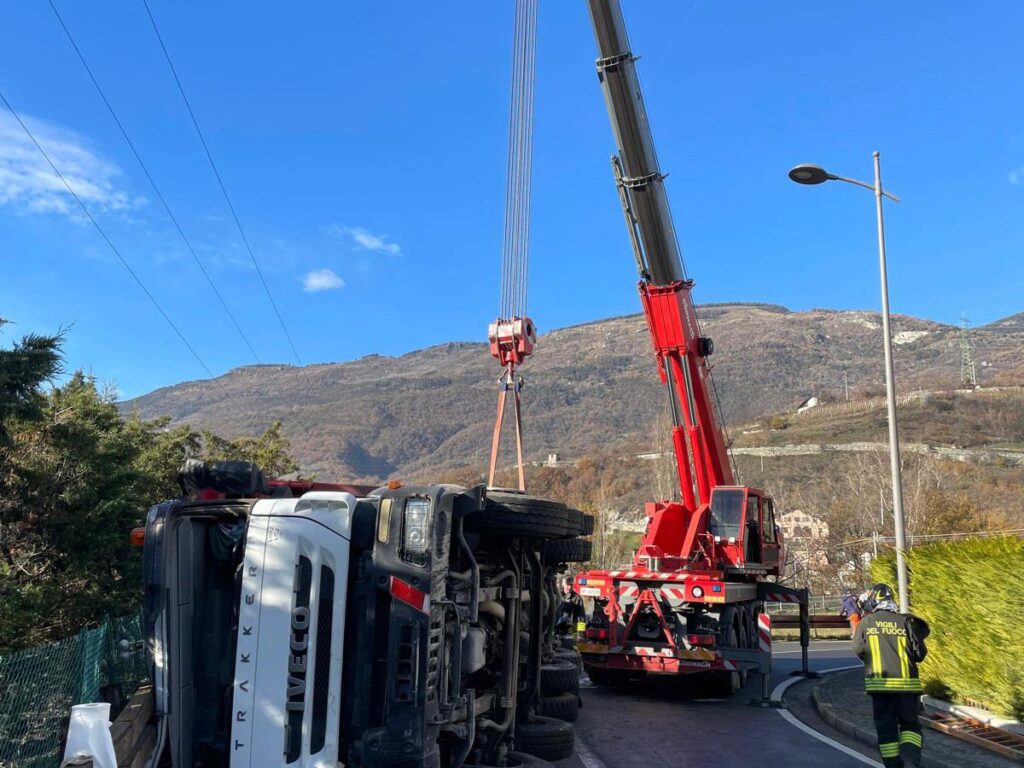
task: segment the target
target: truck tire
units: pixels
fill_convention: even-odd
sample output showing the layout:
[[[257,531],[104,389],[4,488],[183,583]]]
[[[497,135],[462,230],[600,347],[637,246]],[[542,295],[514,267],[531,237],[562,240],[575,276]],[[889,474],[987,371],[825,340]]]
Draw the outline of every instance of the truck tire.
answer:
[[[572,692],[566,692],[543,698],[541,704],[541,710],[544,715],[572,723],[578,719],[580,704],[579,694]]]
[[[541,670],[541,692],[543,696],[552,696],[567,692],[577,692],[579,685],[579,667],[570,660],[562,659],[556,659],[542,665]]]
[[[488,495],[486,507],[483,511],[470,513],[465,519],[466,528],[473,532],[513,536],[523,536],[535,538],[558,538],[570,534],[569,510],[563,503],[528,495],[505,492],[491,491]]]
[[[571,662],[578,669],[582,670],[582,658],[580,653],[572,647],[555,650],[553,656],[553,660],[562,660]]]
[[[520,751],[526,752],[544,760],[553,762],[571,757],[574,753],[574,727],[569,723],[549,717],[537,716],[530,721],[520,724],[516,731],[516,744]]]
[[[546,559],[549,564],[557,563],[586,562],[591,559],[593,551],[593,544],[590,540],[579,538],[564,538],[544,541],[541,546],[541,553]]]
[[[574,536],[588,536],[592,534],[594,529],[594,517],[579,510],[569,508],[569,524],[570,528],[569,535]]]

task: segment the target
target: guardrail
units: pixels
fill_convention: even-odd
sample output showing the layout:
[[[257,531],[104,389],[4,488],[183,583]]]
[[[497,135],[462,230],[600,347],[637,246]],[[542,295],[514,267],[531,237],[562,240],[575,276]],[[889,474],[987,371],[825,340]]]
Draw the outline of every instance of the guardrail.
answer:
[[[846,617],[836,614],[811,614],[809,617],[810,629],[844,629],[849,630],[850,624]],[[772,629],[800,629],[800,620],[798,614],[772,614]]]

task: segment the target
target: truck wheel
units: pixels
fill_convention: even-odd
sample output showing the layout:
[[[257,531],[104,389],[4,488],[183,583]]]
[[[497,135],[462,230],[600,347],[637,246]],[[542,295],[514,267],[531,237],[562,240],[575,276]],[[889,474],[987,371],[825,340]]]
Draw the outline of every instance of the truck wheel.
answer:
[[[594,520],[593,516],[571,508],[569,510],[569,535],[574,536],[588,536],[592,534],[594,529]]]
[[[516,493],[489,491],[484,511],[470,513],[465,519],[467,529],[475,532],[514,536],[524,536],[538,538],[557,538],[570,534],[569,509],[561,502]]]
[[[553,762],[571,757],[574,752],[574,727],[569,723],[549,717],[537,716],[530,721],[519,725],[516,731],[516,745],[520,750],[545,760]]]
[[[580,705],[580,700],[578,694],[571,692],[566,692],[557,695],[543,698],[541,704],[542,714],[570,723],[577,721]]]
[[[562,660],[571,662],[578,669],[582,669],[582,658],[580,653],[571,647],[554,651],[553,656],[554,660]]]
[[[540,549],[541,553],[549,563],[587,562],[592,558],[593,544],[590,540],[579,538],[567,538],[565,539],[551,539],[543,542]]]
[[[579,680],[579,667],[571,661],[562,659],[556,659],[548,663],[543,664],[541,668],[541,691],[543,696],[551,696],[567,692],[574,692],[578,690]]]

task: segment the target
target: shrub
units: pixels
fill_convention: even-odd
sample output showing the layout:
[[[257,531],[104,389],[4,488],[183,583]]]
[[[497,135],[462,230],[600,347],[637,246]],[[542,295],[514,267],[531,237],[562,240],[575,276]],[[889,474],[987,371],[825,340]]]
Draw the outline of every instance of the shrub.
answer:
[[[1002,714],[1019,719],[1024,715],[1024,672],[1020,665],[1024,648],[1024,540],[1014,537],[1004,537],[937,543],[908,550],[910,599],[913,612],[929,622],[932,633],[927,643],[929,653],[920,670],[927,690],[936,692],[949,691],[954,699],[977,701]],[[872,565],[873,579],[896,586],[895,557],[890,554],[877,559]]]

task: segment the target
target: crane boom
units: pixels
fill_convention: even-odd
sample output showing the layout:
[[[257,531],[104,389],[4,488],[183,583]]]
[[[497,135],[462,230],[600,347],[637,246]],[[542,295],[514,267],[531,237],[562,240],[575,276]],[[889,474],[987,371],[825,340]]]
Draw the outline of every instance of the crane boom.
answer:
[[[702,336],[691,295],[692,282],[685,274],[667,197],[635,65],[618,0],[588,0],[599,55],[596,64],[618,151],[612,162],[641,279],[640,292],[662,380],[667,386],[673,426],[673,443],[682,499],[689,509],[709,502],[712,488],[735,483],[711,395],[710,366],[706,358],[714,351],[710,339]]]
[[[716,675],[729,693],[740,689],[743,675],[755,668],[761,670],[763,695],[769,690],[770,654],[756,648],[765,623],[764,602],[781,600],[800,603],[805,670],[809,625],[806,590],[794,590],[768,580],[783,575],[785,558],[781,529],[775,523],[774,501],[760,489],[736,485],[714,402],[709,357],[714,349],[710,339],[702,335],[691,294],[694,283],[685,273],[659,164],[619,0],[587,0],[599,53],[596,65],[618,151],[611,159],[614,175],[640,277],[638,286],[659,372],[668,396],[680,497],[645,504],[648,525],[631,564],[621,570],[595,569],[578,574],[575,582],[582,598],[594,600],[578,647],[590,679],[598,685],[642,673],[661,675],[704,672]]]
[[[655,147],[622,14],[617,0],[588,0],[599,54],[596,64],[618,151],[619,182],[629,190],[636,230],[642,247],[639,256],[642,277],[656,284],[665,285],[685,279],[684,271],[661,172],[659,168]]]

